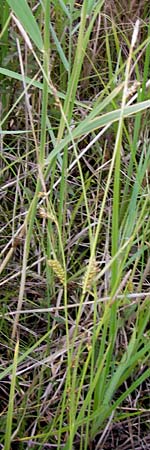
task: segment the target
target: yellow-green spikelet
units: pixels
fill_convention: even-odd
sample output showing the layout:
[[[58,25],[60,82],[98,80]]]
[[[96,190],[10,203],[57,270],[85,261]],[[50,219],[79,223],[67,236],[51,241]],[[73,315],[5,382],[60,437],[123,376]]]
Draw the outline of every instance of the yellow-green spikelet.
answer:
[[[88,274],[88,277],[87,275],[88,269],[88,265],[86,271],[83,277],[82,284],[84,292],[85,292],[91,289],[92,283],[94,282],[95,278],[95,277],[97,273],[98,268],[97,267],[97,263],[95,259],[94,259],[92,263],[92,266]]]
[[[56,274],[60,281],[64,286],[65,282],[65,274],[64,270],[61,265],[57,259],[52,259],[47,261],[49,266],[53,269],[54,273]]]

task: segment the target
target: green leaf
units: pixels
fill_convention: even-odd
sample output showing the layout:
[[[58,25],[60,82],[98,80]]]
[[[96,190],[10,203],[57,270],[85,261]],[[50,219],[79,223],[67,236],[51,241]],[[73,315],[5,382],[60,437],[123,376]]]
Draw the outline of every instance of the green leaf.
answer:
[[[17,365],[18,365],[26,359],[42,342],[48,338],[49,338],[50,334],[51,334],[51,330],[50,330],[45,334],[36,342],[31,347],[27,348],[24,353],[23,352],[19,358],[17,353],[18,362],[17,360]],[[4,378],[9,374],[14,373],[14,360],[13,363],[12,363],[2,371],[1,370],[0,377],[0,381]],[[1,314],[0,317],[2,317]]]
[[[117,110],[95,117],[91,119],[90,115],[85,119],[73,130],[71,134],[70,133],[59,143],[56,146],[51,152],[46,161],[46,164],[49,164],[58,153],[63,149],[64,149],[65,145],[68,145],[72,139],[77,139],[84,135],[84,134],[87,135],[92,132],[106,126],[106,125],[111,126],[112,124],[113,123],[118,121],[120,117],[121,111],[121,109],[117,109]],[[130,106],[126,106],[124,109],[124,118],[129,117],[141,111],[143,111],[149,108],[150,108],[150,100],[140,102],[134,105]]]
[[[71,15],[66,5],[65,6],[65,2],[62,0],[58,0],[60,5],[60,6],[65,14],[69,19],[70,21],[71,19]],[[53,1],[53,2],[56,8],[56,1]]]
[[[29,6],[26,0],[7,0],[7,2],[25,30],[38,49],[42,51],[43,49],[43,44],[42,37],[40,31],[40,30],[34,16],[33,17],[32,11]]]
[[[0,68],[0,74],[2,74],[2,75],[19,81],[23,82],[23,78],[22,74],[18,73],[8,69],[1,67]],[[43,83],[39,82],[40,81],[33,80],[29,77],[25,76],[24,79],[26,83],[26,84],[30,84],[30,85],[35,87],[41,90],[43,90]],[[64,100],[66,95],[59,91],[57,91],[57,93],[58,97]],[[52,89],[49,86],[49,92],[52,96],[53,92]],[[80,102],[77,103],[80,104]],[[82,107],[82,104],[81,105]]]
[[[58,39],[54,29],[52,25],[50,23],[50,28],[52,36],[56,46],[58,53],[63,64],[67,72],[68,70],[69,72],[69,64],[63,50],[59,40]]]
[[[18,359],[19,343],[19,341],[17,341],[15,348],[13,365],[12,376],[10,390],[9,400],[7,416],[5,439],[5,441],[4,450],[10,450],[11,446],[11,435],[12,429],[13,415],[14,401],[15,393],[16,375]]]

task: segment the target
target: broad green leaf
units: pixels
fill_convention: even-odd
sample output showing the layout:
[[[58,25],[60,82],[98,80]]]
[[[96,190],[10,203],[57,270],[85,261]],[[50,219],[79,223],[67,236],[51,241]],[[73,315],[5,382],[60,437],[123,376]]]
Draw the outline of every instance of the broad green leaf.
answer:
[[[43,49],[43,43],[41,34],[37,23],[31,9],[30,8],[26,0],[7,0],[7,2],[25,30],[38,49],[42,51]]]

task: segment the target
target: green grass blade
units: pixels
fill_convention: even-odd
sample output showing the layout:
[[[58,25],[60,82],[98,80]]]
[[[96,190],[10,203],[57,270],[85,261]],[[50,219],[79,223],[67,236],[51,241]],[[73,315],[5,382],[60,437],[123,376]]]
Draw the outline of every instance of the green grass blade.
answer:
[[[16,15],[22,25],[29,36],[36,46],[40,51],[43,51],[43,43],[39,27],[36,21],[31,9],[28,4],[26,0],[6,0],[12,10]]]
[[[8,69],[1,67],[0,68],[0,74],[1,74],[9,78],[11,78],[22,82],[23,80],[23,79],[22,75],[18,73]],[[43,83],[40,82],[35,80],[32,81],[31,77],[25,76],[24,79],[27,85],[28,84],[29,84],[37,88],[38,89],[43,90]],[[59,98],[64,100],[65,98],[65,94],[64,94],[59,91],[57,91],[57,94]],[[48,91],[52,96],[53,92],[49,85],[48,87]]]
[[[63,11],[70,21],[70,18],[71,16],[69,11],[65,3],[66,2],[62,0],[58,0],[59,3]],[[57,0],[53,0],[53,2],[56,6]]]
[[[90,117],[89,118],[82,121],[72,132],[73,139],[80,138],[82,135],[91,133],[91,132],[107,125],[110,125],[114,122],[118,121],[120,117],[121,111],[121,109],[118,109],[118,110],[107,113],[93,119],[92,121]],[[150,108],[150,100],[140,102],[135,105],[125,107],[123,117],[125,118],[133,115]],[[71,141],[70,134],[69,134],[58,144],[57,144],[55,149],[51,152],[46,161],[46,164],[49,164],[52,160],[64,147],[66,145]]]
[[[56,46],[57,51],[63,64],[65,69],[66,69],[67,72],[69,72],[69,63],[66,57],[60,42],[52,25],[51,23],[50,26],[50,30],[54,41]]]
[[[11,382],[10,391],[8,408],[6,426],[5,435],[5,439],[4,450],[10,450],[11,446],[11,437],[12,429],[13,413],[14,401],[15,389],[16,379],[16,375],[18,360],[19,342],[18,340],[15,347],[13,366],[12,377]]]

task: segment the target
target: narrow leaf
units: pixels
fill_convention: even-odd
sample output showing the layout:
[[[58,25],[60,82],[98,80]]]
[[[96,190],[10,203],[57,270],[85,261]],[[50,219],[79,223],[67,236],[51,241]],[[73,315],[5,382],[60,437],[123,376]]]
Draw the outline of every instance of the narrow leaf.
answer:
[[[111,126],[112,124],[113,123],[119,120],[121,112],[121,108],[117,110],[113,111],[110,112],[97,117],[92,120],[88,117],[81,122],[72,132],[72,134],[69,133],[51,152],[46,161],[46,164],[49,164],[52,160],[65,146],[66,145],[68,145],[71,140],[71,136],[74,140],[75,139],[79,138],[85,134],[86,135],[87,135],[95,130],[99,130],[98,129],[107,125]],[[150,108],[150,100],[140,102],[135,105],[130,106],[126,106],[124,109],[124,118],[125,118],[138,113],[138,112],[143,111],[149,108]]]
[[[11,442],[12,424],[13,416],[14,398],[15,391],[16,377],[17,366],[18,360],[19,342],[20,341],[18,341],[15,348],[14,358],[12,376],[11,385],[10,389],[9,402],[7,416],[6,428],[5,437],[5,441],[4,450],[10,450]]]
[[[38,25],[26,0],[7,0],[7,2],[15,14],[25,30],[28,34],[31,39],[39,50],[43,50],[43,43],[41,34]]]
[[[57,50],[57,51],[64,66],[67,72],[68,70],[69,72],[69,64],[63,50],[61,45],[58,39],[54,29],[52,25],[50,23],[50,28],[52,36],[56,46]]]

